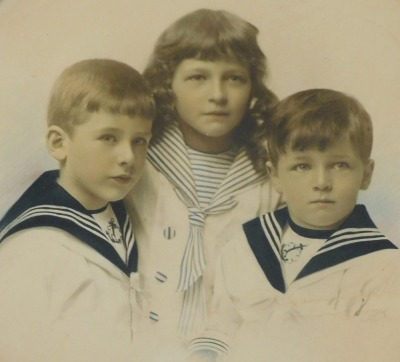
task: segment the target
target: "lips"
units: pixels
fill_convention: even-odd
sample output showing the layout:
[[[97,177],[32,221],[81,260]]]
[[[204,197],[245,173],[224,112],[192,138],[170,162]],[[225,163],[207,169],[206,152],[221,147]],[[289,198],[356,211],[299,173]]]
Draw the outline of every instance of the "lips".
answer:
[[[209,112],[205,113],[205,115],[214,116],[227,116],[230,114],[227,112],[220,111],[216,111],[214,112]]]
[[[331,200],[321,199],[322,200],[317,200],[310,202],[313,204],[331,204],[335,202]]]
[[[113,177],[112,177],[114,180],[120,183],[126,184],[131,182],[133,178],[131,175],[121,175]]]

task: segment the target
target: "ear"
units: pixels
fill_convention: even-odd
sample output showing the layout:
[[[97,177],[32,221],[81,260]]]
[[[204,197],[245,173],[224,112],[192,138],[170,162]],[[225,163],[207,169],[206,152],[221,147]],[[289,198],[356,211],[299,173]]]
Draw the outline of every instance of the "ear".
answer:
[[[374,168],[374,160],[370,159],[366,162],[366,163],[364,167],[364,174],[361,182],[360,189],[362,190],[366,190],[369,186],[371,181]]]
[[[61,128],[57,126],[53,125],[48,128],[46,138],[46,142],[47,148],[49,152],[57,161],[62,162],[66,161],[67,155],[67,145],[69,137],[65,131]]]
[[[275,189],[277,193],[282,194],[283,192],[282,186],[281,186],[278,174],[278,172],[275,166],[269,161],[266,164],[267,169],[268,173],[269,176],[273,186]]]

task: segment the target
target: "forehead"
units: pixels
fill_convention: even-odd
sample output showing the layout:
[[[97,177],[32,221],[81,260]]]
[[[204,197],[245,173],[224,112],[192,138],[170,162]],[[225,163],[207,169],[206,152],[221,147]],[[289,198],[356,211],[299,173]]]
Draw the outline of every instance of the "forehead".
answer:
[[[121,114],[116,114],[109,112],[104,111],[100,111],[88,113],[88,118],[87,116],[86,121],[81,124],[74,127],[76,131],[80,130],[93,131],[101,130],[107,128],[121,129],[127,126],[131,129],[146,133],[151,131],[152,123],[152,119],[143,116],[137,115],[133,115],[133,116]]]
[[[237,61],[233,60],[225,59],[221,59],[213,61],[203,60],[192,58],[188,58],[190,59],[185,59],[179,63],[178,68],[177,66],[177,71],[185,71],[200,70],[219,71],[223,72],[224,71],[235,71],[248,72],[248,68]]]
[[[290,146],[286,148],[285,153],[287,156],[296,157],[308,156],[321,157],[344,157],[361,158],[361,157],[357,148],[352,141],[349,135],[347,134],[333,141],[332,139],[322,150],[318,142],[312,143],[305,147],[301,149],[295,149],[294,147]]]

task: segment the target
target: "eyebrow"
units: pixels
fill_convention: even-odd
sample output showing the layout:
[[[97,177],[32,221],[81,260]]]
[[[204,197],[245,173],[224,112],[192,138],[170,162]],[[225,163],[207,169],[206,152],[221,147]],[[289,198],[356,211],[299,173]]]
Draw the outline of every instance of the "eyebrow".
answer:
[[[211,69],[209,67],[205,66],[200,66],[196,65],[195,67],[189,67],[183,70],[186,72],[204,72],[211,71]],[[233,72],[239,72],[245,74],[249,73],[247,69],[242,69],[241,66],[237,66],[233,65],[228,67],[226,68],[228,69],[224,70],[224,73]]]
[[[150,132],[138,132],[135,134],[140,135],[148,137],[152,137],[152,133]]]
[[[106,128],[101,128],[96,131],[99,132],[114,132],[122,133],[126,132],[120,129],[121,128],[113,127],[104,127]],[[142,132],[138,131],[140,132],[135,132],[135,134],[139,135],[148,136],[152,136],[152,133],[150,132]]]
[[[108,126],[106,127],[102,127],[97,130],[99,131],[122,131],[118,128],[116,127],[112,127]]]
[[[312,158],[313,157],[306,154],[304,153],[308,151],[306,150],[302,151],[292,151],[294,154],[294,158],[298,160],[300,159],[300,160]],[[331,155],[329,157],[342,159],[347,159],[352,158],[352,156],[345,154],[336,153]],[[322,153],[324,153],[324,151],[319,151]]]

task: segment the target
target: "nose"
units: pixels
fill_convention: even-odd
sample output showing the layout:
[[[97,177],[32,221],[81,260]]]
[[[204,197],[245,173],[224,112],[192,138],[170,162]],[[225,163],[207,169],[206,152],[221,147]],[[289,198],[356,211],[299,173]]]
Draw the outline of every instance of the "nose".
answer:
[[[134,163],[135,157],[134,151],[132,146],[130,142],[125,142],[127,143],[122,143],[118,149],[118,163],[123,166],[128,167],[132,165]]]
[[[328,169],[323,168],[321,168],[317,170],[316,169],[315,176],[313,183],[313,190],[316,191],[328,191],[332,190],[332,178],[330,173]]]
[[[222,79],[216,79],[211,82],[210,97],[209,96],[210,101],[215,103],[218,104],[222,104],[226,103],[227,99],[225,87],[224,83]]]

